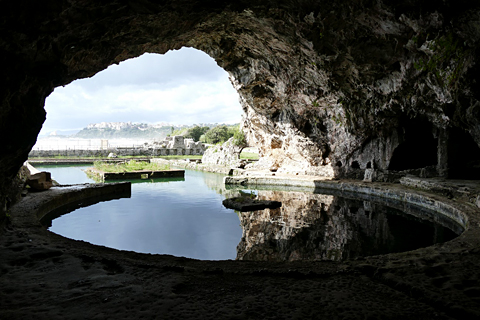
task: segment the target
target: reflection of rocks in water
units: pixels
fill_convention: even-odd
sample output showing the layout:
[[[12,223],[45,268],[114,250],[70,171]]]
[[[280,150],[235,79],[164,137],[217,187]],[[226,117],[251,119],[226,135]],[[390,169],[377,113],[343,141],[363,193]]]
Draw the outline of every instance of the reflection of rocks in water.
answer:
[[[342,260],[365,256],[410,250],[447,240],[442,235],[452,238],[456,235],[452,231],[446,232],[444,227],[425,223],[415,217],[402,214],[397,210],[367,201],[347,199],[329,195],[305,193],[301,192],[259,191],[259,199],[264,199],[282,201],[282,208],[239,213],[243,232],[242,239],[237,248],[237,259],[242,260],[284,261],[301,260]]]

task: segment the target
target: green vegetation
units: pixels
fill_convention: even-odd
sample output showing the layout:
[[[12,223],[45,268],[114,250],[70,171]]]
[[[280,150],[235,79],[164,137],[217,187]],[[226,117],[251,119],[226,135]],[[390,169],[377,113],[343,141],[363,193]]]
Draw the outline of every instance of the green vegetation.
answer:
[[[233,129],[233,144],[239,146],[247,146],[247,143],[245,135],[243,131],[239,129],[241,128],[239,126]]]
[[[116,163],[116,164],[101,162],[103,161],[98,161],[94,162],[95,169],[105,172],[112,172],[116,173],[121,172],[128,172],[145,170],[154,171],[170,170],[170,166],[168,165],[138,161],[134,160],[129,161],[124,163]]]
[[[205,134],[205,142],[212,144],[216,144],[223,143],[229,139],[229,138],[234,135],[230,135],[228,131],[228,127],[225,125],[221,125],[223,126],[218,126],[211,129],[207,132]]]
[[[206,133],[209,129],[210,131],[210,127],[201,127],[197,125],[192,128],[185,128],[178,130],[173,131],[172,136],[182,136],[185,138],[190,138],[194,140],[195,141],[200,141],[200,137]]]
[[[246,140],[244,133],[240,129],[239,125],[230,126],[222,125],[213,128],[206,132],[203,139],[203,143],[204,142],[212,144],[221,144],[225,142],[232,137],[234,138],[233,143],[238,146],[243,146],[247,145]]]
[[[170,155],[166,156],[158,156],[154,158],[160,158],[168,160],[173,160],[198,159],[202,159],[202,155]]]
[[[214,144],[220,144],[226,142],[229,138],[233,137],[235,138],[234,143],[237,145],[245,145],[246,141],[245,137],[243,133],[239,128],[239,124],[235,125],[225,125],[203,126],[195,125],[194,127],[186,128],[182,128],[172,131],[171,136],[179,135],[187,138],[191,138],[195,141],[200,141],[205,143]]]
[[[259,157],[258,153],[245,152],[241,151],[243,152],[240,155],[240,159],[247,159],[258,160],[259,158]]]
[[[455,85],[459,78],[464,65],[465,57],[467,53],[463,46],[459,43],[458,39],[454,39],[452,32],[433,41],[432,40],[428,48],[434,53],[429,57],[418,61],[413,65],[417,70],[422,71],[430,72],[434,74],[439,84],[444,87],[449,87]]]

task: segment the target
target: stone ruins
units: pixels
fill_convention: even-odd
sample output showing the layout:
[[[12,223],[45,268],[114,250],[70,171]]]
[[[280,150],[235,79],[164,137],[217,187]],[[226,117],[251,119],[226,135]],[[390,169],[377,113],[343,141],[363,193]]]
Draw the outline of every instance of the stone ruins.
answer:
[[[152,150],[156,155],[203,155],[206,149],[205,144],[199,141],[197,142],[190,138],[185,138],[182,136],[167,136],[164,141],[159,142],[155,142],[151,144],[146,143],[145,147]]]
[[[93,150],[81,149],[51,150],[31,150],[28,157],[43,157],[66,156],[76,157],[79,156],[101,156],[105,157],[118,156],[154,156],[177,155],[203,155],[207,147],[201,142],[196,142],[190,138],[185,138],[182,136],[174,136],[172,137],[167,137],[162,141],[156,141],[152,143],[145,142],[143,146],[127,147],[117,147],[101,148]]]

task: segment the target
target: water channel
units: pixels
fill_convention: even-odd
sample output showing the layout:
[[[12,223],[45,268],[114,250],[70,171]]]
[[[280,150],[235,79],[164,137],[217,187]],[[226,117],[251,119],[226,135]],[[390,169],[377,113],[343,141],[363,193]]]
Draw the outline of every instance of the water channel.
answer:
[[[451,240],[464,230],[454,222],[427,211],[403,204],[353,195],[349,196],[295,188],[247,190],[224,187],[223,175],[187,170],[184,178],[144,180],[132,181],[132,197],[101,202],[63,214],[51,221],[45,222],[50,231],[71,238],[122,250],[129,250],[144,253],[167,254],[205,260],[224,260],[229,259],[279,261],[304,260],[342,260],[365,256],[412,250]],[[250,212],[239,212],[223,207],[222,199],[242,194],[255,195],[260,199],[281,201],[283,207]],[[87,166],[37,166],[39,170],[50,171],[53,178],[61,184],[93,183],[82,170]]]

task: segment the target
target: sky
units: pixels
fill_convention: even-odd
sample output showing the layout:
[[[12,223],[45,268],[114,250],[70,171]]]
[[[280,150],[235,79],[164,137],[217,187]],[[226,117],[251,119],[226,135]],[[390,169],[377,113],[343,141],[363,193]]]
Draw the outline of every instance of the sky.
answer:
[[[237,93],[230,82],[227,72],[217,65],[215,61],[202,51],[185,47],[179,50],[170,51],[163,55],[146,53],[137,58],[126,60],[117,65],[112,65],[90,78],[76,80],[65,86],[55,88],[54,92],[46,98],[45,107],[47,117],[40,134],[44,135],[55,131],[80,130],[91,123],[111,122],[169,123],[174,125],[206,123],[240,123],[242,111]]]

